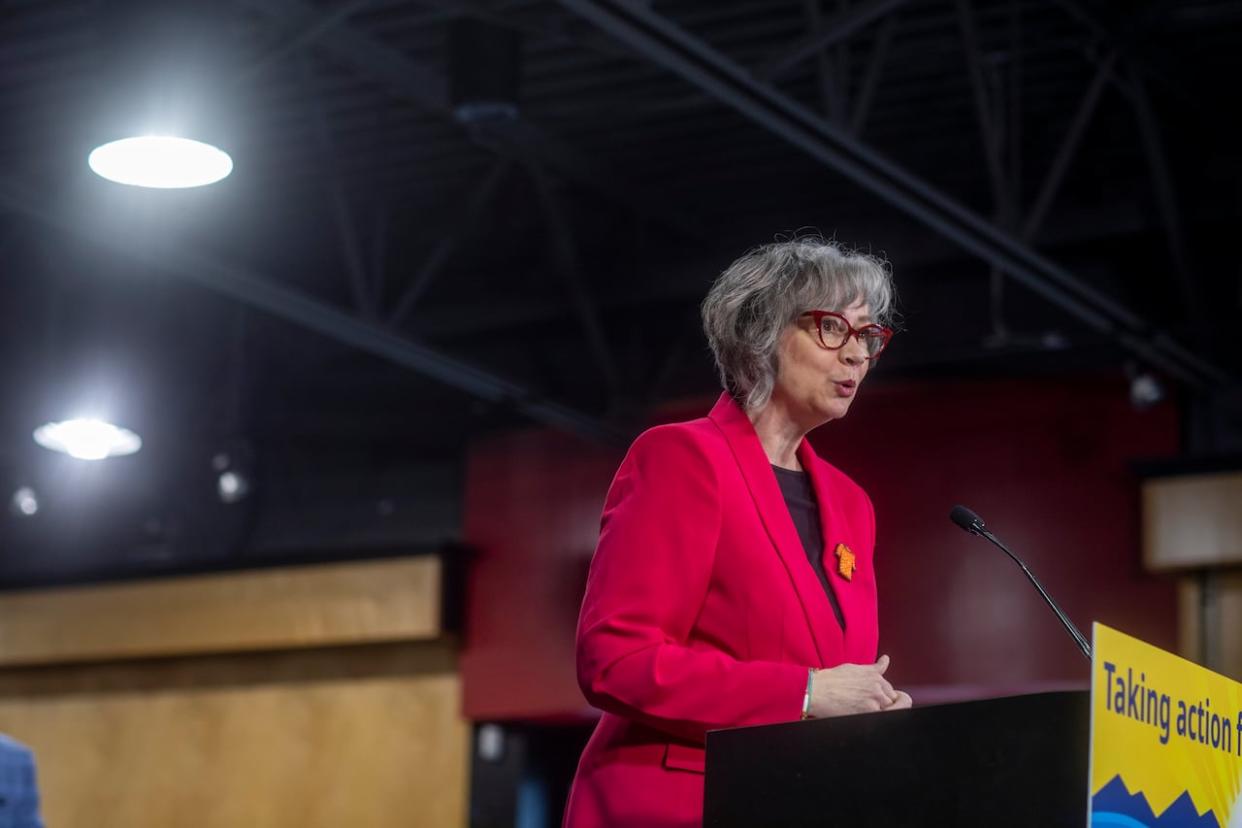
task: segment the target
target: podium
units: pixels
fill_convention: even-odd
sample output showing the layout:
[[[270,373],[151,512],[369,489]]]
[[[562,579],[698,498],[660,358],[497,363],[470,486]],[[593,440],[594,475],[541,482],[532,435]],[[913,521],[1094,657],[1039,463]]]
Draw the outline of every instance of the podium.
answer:
[[[1040,826],[1085,826],[1088,810],[1089,692],[1084,691],[1037,694],[889,712],[712,732],[707,735],[704,828],[790,828],[808,826],[839,828],[929,826]]]

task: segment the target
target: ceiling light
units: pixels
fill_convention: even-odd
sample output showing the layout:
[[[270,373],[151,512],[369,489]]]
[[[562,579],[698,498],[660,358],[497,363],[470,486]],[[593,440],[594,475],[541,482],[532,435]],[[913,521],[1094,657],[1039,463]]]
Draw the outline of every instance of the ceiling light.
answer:
[[[230,155],[211,145],[190,139],[168,136],[142,136],[122,139],[103,144],[90,153],[88,163],[92,170],[102,177],[118,183],[141,187],[166,189],[199,187],[216,182],[228,176],[234,167]]]
[[[229,504],[235,503],[245,498],[250,488],[249,479],[241,473],[233,470],[226,470],[219,475],[217,483],[218,494],[222,502]]]
[[[33,489],[27,486],[22,486],[15,491],[10,502],[10,507],[14,514],[25,517],[34,516],[39,510],[39,504],[37,496]]]
[[[138,435],[128,430],[100,420],[79,418],[64,421],[47,423],[34,431],[34,440],[45,448],[67,454],[75,458],[85,460],[99,460],[111,457],[133,454],[141,448],[142,442]]]
[[[1159,380],[1152,374],[1148,372],[1141,372],[1132,377],[1130,384],[1130,396],[1131,404],[1137,409],[1142,410],[1148,408],[1162,401],[1165,397],[1165,389]]]

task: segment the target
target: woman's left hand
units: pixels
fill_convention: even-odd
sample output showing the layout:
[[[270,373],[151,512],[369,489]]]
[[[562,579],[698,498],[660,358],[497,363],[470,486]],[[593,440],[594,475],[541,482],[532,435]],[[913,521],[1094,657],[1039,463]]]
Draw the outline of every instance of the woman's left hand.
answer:
[[[910,695],[904,691],[900,690],[895,690],[897,699],[881,709],[886,711],[910,709],[913,703]]]

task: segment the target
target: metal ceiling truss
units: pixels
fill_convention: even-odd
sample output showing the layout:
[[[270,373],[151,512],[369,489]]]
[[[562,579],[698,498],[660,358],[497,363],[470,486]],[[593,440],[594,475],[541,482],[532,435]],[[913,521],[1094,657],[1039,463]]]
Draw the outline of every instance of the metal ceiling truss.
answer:
[[[1093,117],[1118,55],[1113,51],[1103,59],[1076,109],[1069,126],[1055,154],[1039,190],[1022,223],[1021,237],[1024,242],[1031,242],[1041,227],[1058,193],[1087,128]]]
[[[838,42],[834,46],[821,49],[815,55],[817,79],[824,113],[830,118],[838,123],[844,122],[848,91],[848,64],[843,58],[842,43]],[[804,5],[810,31],[814,35],[820,33],[823,27],[821,4],[821,0],[804,0]]]
[[[889,160],[842,128],[824,119],[640,0],[558,0],[563,7],[591,22],[655,64],[666,69],[936,231],[1099,332],[1108,335],[1136,356],[1196,388],[1229,382],[1230,378],[1220,368],[1194,353],[1121,304],[1031,248],[1022,238],[977,214],[907,170]]]
[[[401,327],[410,312],[470,232],[478,226],[487,208],[511,166],[507,159],[502,158],[495,161],[484,180],[477,186],[459,212],[449,231],[441,235],[417,272],[406,283],[406,287],[388,316],[388,325],[394,328]]]
[[[1192,273],[1190,254],[1186,242],[1172,176],[1157,119],[1151,105],[1144,81],[1132,72],[1131,90],[1133,110],[1145,156],[1150,170],[1154,197],[1160,213],[1170,257],[1173,264],[1173,274],[1180,289],[1186,315],[1193,320],[1202,320],[1205,316],[1204,304]]]
[[[601,442],[622,443],[624,435],[602,420],[550,400],[530,388],[454,358],[384,327],[237,265],[226,263],[193,251],[169,238],[140,236],[136,230],[108,225],[100,216],[52,204],[39,197],[36,189],[0,178],[0,203],[69,237],[76,238],[152,270],[167,273],[327,337],[415,371],[483,400],[510,406],[538,422]]]
[[[819,53],[828,47],[845,41],[877,20],[889,14],[909,2],[909,0],[865,0],[851,5],[827,20],[815,20],[812,31],[798,42],[775,51],[755,72],[756,77],[766,82],[776,81],[803,61]]]
[[[305,55],[299,62],[305,85],[312,91],[310,106],[315,134],[324,162],[333,210],[333,217],[340,244],[352,299],[357,310],[365,316],[372,317],[376,314],[376,300],[369,286],[370,282],[359,236],[360,232],[351,209],[344,181],[332,161],[337,156],[331,129],[318,96],[314,91],[317,87],[314,67]]]
[[[988,80],[985,76],[974,13],[971,0],[955,0],[956,11],[968,69],[967,75],[970,83],[989,181],[992,190],[993,206],[1002,224],[1015,212],[1010,182],[1003,165],[1003,154],[1004,138],[998,124],[998,107],[989,94]]]
[[[538,168],[531,168],[529,172],[534,180],[546,218],[550,256],[555,270],[565,285],[575,311],[581,323],[589,346],[594,354],[609,395],[611,409],[616,410],[620,399],[621,381],[618,367],[600,318],[597,304],[590,295],[581,275],[582,270],[575,246],[574,234],[570,220],[558,195],[544,171]]]
[[[311,45],[361,77],[380,85],[426,112],[456,124],[450,101],[447,80],[439,68],[425,65],[397,50],[347,26],[346,14],[323,12],[300,0],[237,0],[240,6],[260,14],[290,33],[293,44]],[[641,217],[652,219],[681,234],[699,238],[706,234],[692,218],[663,206],[666,200],[639,189],[587,155],[524,119],[501,128],[481,128],[470,133],[483,148],[521,161],[538,164],[625,207]],[[461,11],[468,14],[470,4]],[[357,11],[352,2],[349,11]]]
[[[581,321],[614,403],[620,383],[618,370],[603,333],[596,308],[574,270],[578,265],[567,223],[543,170],[549,170],[622,203],[640,216],[653,219],[684,235],[703,237],[703,230],[686,216],[658,207],[665,201],[635,189],[585,155],[524,119],[513,123],[477,126],[468,130],[475,144],[498,155],[497,163],[466,204],[456,232],[449,233],[435,245],[424,264],[406,284],[381,329],[386,333],[398,328],[455,251],[469,229],[477,223],[513,160],[523,163],[534,173],[548,219],[551,248],[557,271],[565,281],[571,302]],[[325,14],[296,0],[240,0],[242,5],[289,29],[290,39],[257,63],[259,69],[312,44],[366,79],[382,84],[426,112],[454,121],[446,84],[438,72],[349,28],[346,19],[366,4],[357,0]],[[369,291],[359,243],[341,182],[332,181],[334,216],[344,251],[353,299],[364,315],[377,318],[382,312],[380,297]],[[465,3],[453,13],[479,14],[491,20],[496,15],[481,3]],[[322,110],[317,106],[314,114],[321,143],[330,147],[331,139]],[[597,437],[607,428],[596,422],[585,430],[580,424],[573,429]]]
[[[899,19],[899,13],[891,13],[881,24],[866,67],[860,89],[851,114],[849,126],[850,133],[856,137],[862,132],[870,112],[872,102],[886,63],[893,38],[896,31]]]

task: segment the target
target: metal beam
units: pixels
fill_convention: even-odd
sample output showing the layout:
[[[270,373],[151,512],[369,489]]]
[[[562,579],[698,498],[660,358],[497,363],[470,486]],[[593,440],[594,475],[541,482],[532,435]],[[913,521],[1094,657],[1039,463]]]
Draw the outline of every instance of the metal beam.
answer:
[[[816,53],[816,67],[817,79],[824,111],[831,119],[840,122],[844,113],[842,82],[836,71],[829,53],[826,49]],[[812,36],[822,32],[822,11],[820,7],[821,0],[804,0],[804,6]]]
[[[72,237],[104,249],[124,259],[179,278],[355,348],[387,360],[486,401],[508,404],[538,422],[603,442],[620,443],[625,436],[597,418],[546,399],[532,389],[456,359],[242,267],[224,263],[168,239],[144,235],[81,210],[61,209],[37,196],[37,190],[12,181],[0,180],[0,204]]]
[[[971,0],[956,0],[955,4],[976,114],[993,200],[993,206],[998,216],[1012,216],[1006,178],[1001,159],[1001,138],[999,134],[995,109],[988,93]]]
[[[347,277],[355,307],[366,316],[373,316],[375,312],[375,303],[368,286],[368,278],[357,226],[354,220],[343,181],[332,162],[336,155],[330,128],[320,100],[314,93],[316,82],[314,68],[308,59],[304,58],[300,62],[304,84],[312,91],[311,109],[313,128],[323,157],[324,167],[328,172],[327,183],[330,193],[334,223],[340,243]]]
[[[485,148],[503,155],[537,163],[574,182],[590,189],[642,216],[648,216],[681,234],[701,238],[707,234],[696,221],[665,206],[666,199],[640,189],[587,156],[528,121],[523,121],[516,127],[504,130],[490,130],[484,135],[472,134],[485,139]],[[322,27],[315,42],[317,48],[358,75],[382,86],[398,97],[439,118],[455,123],[446,80],[436,69],[413,60],[405,54],[351,28],[340,20],[333,20],[331,25]],[[314,28],[319,21],[331,16],[299,0],[235,0],[243,6],[296,33]]]
[[[1141,10],[1134,10],[1121,6],[1124,22],[1117,24],[1101,19],[1094,10],[1081,0],[1051,0],[1059,7],[1093,34],[1111,51],[1118,53],[1121,62],[1164,87],[1165,91],[1174,96],[1184,105],[1190,106],[1202,115],[1207,113],[1195,94],[1197,84],[1187,80],[1168,63],[1164,55],[1144,46],[1139,42],[1144,33],[1145,24],[1149,24]]]
[[[369,290],[376,310],[382,305],[385,294],[385,282],[388,263],[388,247],[389,235],[393,221],[394,206],[382,201],[376,204],[373,213],[370,254],[367,259],[367,268],[372,277]]]
[[[493,166],[486,177],[479,185],[465,205],[451,230],[441,236],[419,270],[410,281],[388,317],[388,324],[392,327],[399,327],[415,304],[439,273],[465,237],[479,222],[486,208],[511,165],[506,159],[499,159]]]
[[[841,51],[842,42],[837,45],[817,51],[815,58],[815,69],[823,105],[823,111],[830,118],[838,123],[845,122],[848,105],[846,99],[850,86],[847,75],[849,64],[847,53]],[[821,0],[804,0],[807,21],[813,37],[823,31],[823,11],[820,5]]]
[[[600,319],[597,306],[588,293],[582,281],[578,259],[574,248],[572,227],[547,177],[542,170],[533,167],[530,172],[535,182],[547,219],[548,237],[552,259],[556,270],[566,286],[573,307],[581,323],[589,345],[598,362],[613,406],[618,402],[621,383],[616,362]]]
[[[544,131],[525,118],[514,122],[493,127],[483,138],[494,143],[493,148],[500,155],[548,170],[571,182],[592,183],[597,192],[611,194],[614,201],[627,207],[637,216],[646,217],[689,238],[706,239],[710,235],[698,219],[666,206],[667,198],[655,193],[635,189],[598,164],[591,158],[566,142]]]
[[[850,74],[851,70],[851,63],[850,44],[848,39],[836,42],[831,50],[832,62],[834,69],[834,74],[842,109],[837,120],[844,125],[848,116],[851,104],[850,96],[851,88]],[[839,13],[848,13],[851,0],[835,0]],[[830,53],[826,50],[823,54],[826,56]]]
[[[498,307],[480,307],[477,303],[465,302],[449,306],[438,304],[435,315],[419,319],[418,332],[428,338],[458,340],[486,333],[506,332],[515,334],[525,327],[572,323],[572,311],[565,302],[528,298],[521,300],[511,300]],[[683,263],[669,268],[645,268],[648,277],[640,283],[614,283],[598,286],[593,296],[603,312],[618,313],[637,311],[652,304],[688,304],[696,308],[711,280],[700,267]],[[1106,236],[1131,235],[1146,229],[1143,216],[1135,205],[1122,210],[1110,208],[1069,215],[1052,214],[1060,220],[1048,223],[1043,235],[1050,246],[1072,245]],[[960,248],[937,234],[922,234],[916,237],[885,240],[886,246],[900,248],[903,271],[910,274],[960,261]],[[851,217],[852,236],[859,239],[880,238],[892,227],[892,220],[870,220],[860,223]]]
[[[861,133],[869,116],[871,107],[888,55],[899,18],[899,14],[892,14],[882,24],[877,34],[850,120],[849,128],[852,135],[856,137]]]
[[[1117,56],[1115,52],[1106,57],[1097,70],[1076,110],[1071,122],[1045,177],[1038,194],[1025,219],[1020,235],[1024,241],[1030,242],[1038,231],[1058,192],[1083,136],[1093,116],[1106,83],[1109,79]]]
[[[646,387],[646,400],[653,402],[666,398],[664,390],[674,377],[677,371],[682,369],[689,357],[693,356],[694,351],[703,352],[701,334],[702,323],[699,306],[696,302],[685,316],[683,323],[676,327],[677,333],[665,352],[663,357],[651,373],[651,378]]]
[[[1131,100],[1143,149],[1150,169],[1155,198],[1165,230],[1166,241],[1187,316],[1196,331],[1203,330],[1198,323],[1205,318],[1205,310],[1192,271],[1171,171],[1168,165],[1159,126],[1142,78],[1131,77]]]
[[[1004,98],[1006,119],[1004,135],[1008,153],[1007,179],[1009,183],[1008,196],[1012,214],[1006,227],[1012,230],[1018,224],[1018,215],[1022,201],[1023,163],[1023,71],[1025,50],[1023,44],[1022,6],[1020,0],[1009,0],[1009,55],[1007,79],[1007,91]]]
[[[1193,386],[1226,382],[1229,378],[1222,370],[1176,343],[1118,302],[1031,249],[1012,234],[993,224],[764,82],[684,29],[635,0],[558,0],[563,6],[591,21],[653,61],[736,110],[829,167],[837,171],[994,266],[1091,327],[1114,337],[1128,350]]]
[[[829,46],[847,39],[871,23],[905,4],[910,0],[869,0],[857,4],[824,21],[818,32],[813,32],[792,45],[783,47],[759,65],[753,74],[760,80],[773,81],[785,75],[790,69]]]
[[[307,48],[328,32],[374,1],[372,0],[349,0],[307,23],[303,28],[290,34],[281,44],[243,69],[235,79],[239,85],[250,81],[272,65],[300,50]]]
[[[498,0],[486,3],[475,0],[419,0],[425,5],[442,10],[438,12],[425,14],[405,24],[411,26],[422,26],[458,17],[469,16],[515,30],[553,44],[586,47],[591,51],[606,57],[629,59],[635,57],[619,44],[605,36],[569,32],[564,25],[564,17],[551,8],[545,13],[537,12],[530,0]],[[505,13],[511,10],[520,12],[520,17]]]

